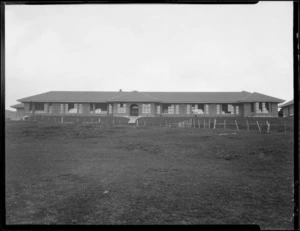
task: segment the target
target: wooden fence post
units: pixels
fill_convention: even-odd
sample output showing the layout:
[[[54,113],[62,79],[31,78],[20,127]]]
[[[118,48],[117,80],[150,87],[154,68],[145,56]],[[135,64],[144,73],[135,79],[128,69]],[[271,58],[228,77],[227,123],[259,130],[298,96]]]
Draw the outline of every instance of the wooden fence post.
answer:
[[[63,123],[63,115],[61,118],[61,123]]]
[[[224,129],[226,129],[226,120],[224,120]]]
[[[98,122],[100,123],[101,122],[100,117],[99,118]]]
[[[246,120],[247,128],[248,132],[249,130],[249,125],[248,120]]]
[[[209,118],[208,127],[210,130],[210,120]]]
[[[198,118],[198,126],[200,130],[200,123]]]
[[[261,129],[257,120],[257,123],[258,127],[260,133],[261,131]]]
[[[138,120],[136,120],[137,128],[138,126]]]
[[[235,122],[238,132],[239,130],[239,129],[236,119]]]
[[[267,125],[267,133],[271,132],[270,131],[270,125],[268,121],[266,121]]]
[[[214,129],[216,129],[216,119],[214,119]]]

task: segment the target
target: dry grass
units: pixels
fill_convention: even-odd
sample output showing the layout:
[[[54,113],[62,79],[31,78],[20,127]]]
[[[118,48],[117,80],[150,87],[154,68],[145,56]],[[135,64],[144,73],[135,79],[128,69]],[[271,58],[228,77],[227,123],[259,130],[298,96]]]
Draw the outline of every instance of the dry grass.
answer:
[[[222,131],[203,129],[178,129],[159,127],[137,128],[133,126],[108,126],[101,124],[49,124],[25,122],[7,122],[6,127],[6,216],[7,224],[254,224],[258,224],[263,229],[292,229],[293,200],[293,135],[281,133],[264,134],[240,132],[236,135],[219,136]]]

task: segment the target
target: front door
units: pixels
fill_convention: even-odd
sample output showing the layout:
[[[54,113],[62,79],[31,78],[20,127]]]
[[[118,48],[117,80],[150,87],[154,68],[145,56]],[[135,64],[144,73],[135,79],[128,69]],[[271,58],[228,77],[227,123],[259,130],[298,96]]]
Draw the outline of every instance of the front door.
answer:
[[[138,105],[136,104],[132,104],[130,107],[130,115],[133,116],[138,116]]]

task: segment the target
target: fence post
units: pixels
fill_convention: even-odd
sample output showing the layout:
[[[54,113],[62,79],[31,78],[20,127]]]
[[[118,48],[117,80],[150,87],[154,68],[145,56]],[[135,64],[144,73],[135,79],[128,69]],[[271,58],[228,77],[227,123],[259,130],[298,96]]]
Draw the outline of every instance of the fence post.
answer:
[[[237,123],[235,119],[235,123],[238,131],[239,131],[239,128]]]
[[[260,133],[261,131],[261,129],[257,120],[257,123],[258,127]]]
[[[204,118],[204,129],[206,127],[205,120]]]
[[[146,121],[144,121],[144,128],[146,124]]]
[[[63,115],[61,118],[61,123],[63,123]]]
[[[268,121],[266,121],[267,125],[267,133],[269,133],[270,129],[270,125]]]
[[[100,123],[101,122],[100,117],[99,118],[98,122]]]
[[[226,129],[226,120],[224,120],[224,129]]]
[[[216,119],[214,119],[214,129],[216,129]]]
[[[136,120],[137,124],[136,122],[138,128],[138,120]]]
[[[198,126],[200,130],[200,123],[198,118]]]
[[[210,118],[208,124],[209,122],[208,127],[210,130]]]
[[[249,131],[249,127],[248,120],[246,120],[247,128],[248,132]]]

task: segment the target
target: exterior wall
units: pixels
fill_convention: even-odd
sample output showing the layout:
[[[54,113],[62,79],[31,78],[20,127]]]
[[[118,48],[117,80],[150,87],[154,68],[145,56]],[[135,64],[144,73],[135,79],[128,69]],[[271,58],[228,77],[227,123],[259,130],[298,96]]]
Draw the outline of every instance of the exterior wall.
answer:
[[[24,109],[17,109],[16,114],[16,118],[17,120],[21,120],[25,114],[25,113]]]
[[[24,103],[24,113],[25,115],[29,115],[29,103]]]
[[[79,115],[89,116],[87,115],[96,116],[105,116],[109,115],[118,116],[130,116],[130,106],[133,104],[137,104],[139,108],[139,116],[158,116],[177,117],[175,116],[187,117],[220,116],[224,117],[231,116],[267,116],[278,117],[278,103],[271,103],[270,112],[268,113],[255,113],[256,108],[254,106],[254,112],[251,112],[251,103],[237,104],[232,104],[234,107],[239,106],[239,115],[233,114],[217,114],[217,104],[208,104],[209,112],[208,114],[198,114],[196,115],[192,113],[192,104],[190,104],[190,114],[187,114],[187,104],[179,104],[179,114],[175,114],[176,111],[174,107],[174,114],[162,114],[162,104],[158,103],[151,103],[151,113],[142,113],[142,103],[134,103],[126,102],[126,113],[118,113],[118,103],[111,103],[112,107],[112,114],[94,114],[90,113],[90,103],[82,103],[82,113],[72,114],[60,114],[61,103],[52,103],[52,111],[51,115],[76,115],[81,116]],[[29,103],[24,103],[24,110],[23,115],[30,115],[29,108]],[[289,108],[291,114],[293,114],[294,109],[292,104]],[[159,114],[157,114],[157,107],[159,104],[161,108]],[[284,116],[287,115],[286,109],[284,107],[283,110]],[[109,102],[107,105],[107,110],[109,113]],[[41,113],[45,115],[49,115],[49,113]],[[145,104],[149,104],[146,101]],[[173,104],[176,105],[176,103]]]
[[[251,103],[244,103],[244,116],[261,116],[278,117],[278,104],[276,103],[271,103],[269,110],[269,112],[267,113],[258,113],[256,112],[256,108],[254,104],[254,112],[251,112]]]
[[[288,105],[290,106],[283,107],[283,117],[292,116],[294,115],[294,105]]]

